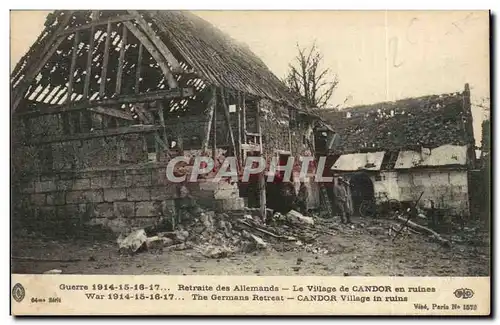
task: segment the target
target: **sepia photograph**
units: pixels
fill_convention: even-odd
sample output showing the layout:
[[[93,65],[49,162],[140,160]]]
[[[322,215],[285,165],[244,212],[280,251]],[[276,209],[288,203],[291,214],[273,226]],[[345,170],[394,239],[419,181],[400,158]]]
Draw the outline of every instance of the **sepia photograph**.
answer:
[[[489,284],[491,266],[490,19],[490,11],[318,11],[58,10],[11,10],[10,15],[10,84],[11,274],[38,275],[53,281],[65,275],[220,276],[251,276],[256,279],[269,276],[358,278],[413,278],[405,292],[436,292],[421,283],[427,277],[486,277]],[[304,290],[327,293],[322,299],[364,303],[363,296],[334,296],[335,288],[320,284]],[[356,292],[393,292],[389,302],[407,302],[389,287],[369,285],[363,281],[349,287]],[[482,293],[465,282],[447,290],[449,297],[465,299]],[[272,286],[248,286],[233,281],[229,291],[238,291],[227,300],[241,300],[241,291],[275,291]],[[12,296],[18,303],[30,295],[26,283],[13,280]],[[211,289],[179,280],[173,285],[177,291],[199,292]],[[85,293],[88,301],[100,290],[119,290],[109,279]],[[412,299],[411,310],[431,308],[436,313],[445,307],[417,305]],[[62,291],[81,289],[58,283]],[[461,312],[474,311],[473,305],[464,305]]]

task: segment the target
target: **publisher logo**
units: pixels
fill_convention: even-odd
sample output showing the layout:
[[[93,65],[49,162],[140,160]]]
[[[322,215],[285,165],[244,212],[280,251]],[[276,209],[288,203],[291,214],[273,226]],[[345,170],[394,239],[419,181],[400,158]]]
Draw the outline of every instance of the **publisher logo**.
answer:
[[[474,292],[470,289],[466,288],[459,288],[461,289],[456,289],[454,292],[454,294],[457,298],[468,299],[472,298],[474,296]]]
[[[16,283],[13,288],[12,291],[12,296],[15,301],[20,302],[25,298],[25,290],[23,286],[19,283]]]

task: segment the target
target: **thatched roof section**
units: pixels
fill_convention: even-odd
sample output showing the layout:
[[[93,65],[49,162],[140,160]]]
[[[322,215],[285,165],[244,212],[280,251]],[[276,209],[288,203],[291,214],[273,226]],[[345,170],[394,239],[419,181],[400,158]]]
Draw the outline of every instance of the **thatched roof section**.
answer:
[[[472,128],[472,118],[470,110],[470,94],[466,85],[466,90],[461,92],[404,99],[393,102],[385,102],[348,108],[339,111],[327,110],[318,110],[318,113],[324,117],[341,137],[341,152],[356,152],[370,150],[401,150],[420,147],[435,148],[446,144],[455,145],[469,145],[474,143]]]
[[[207,83],[234,89],[261,97],[266,97],[278,101],[285,101],[289,96],[285,86],[268,68],[261,59],[256,56],[247,46],[235,40],[198,16],[186,11],[151,11],[142,13],[151,18],[146,20],[153,22],[158,28],[160,36],[166,43],[170,42],[182,56]]]

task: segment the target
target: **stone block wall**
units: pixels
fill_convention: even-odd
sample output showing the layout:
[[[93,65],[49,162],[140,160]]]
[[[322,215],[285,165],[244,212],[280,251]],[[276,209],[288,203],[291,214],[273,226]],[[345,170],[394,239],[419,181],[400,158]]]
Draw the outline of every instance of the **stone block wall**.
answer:
[[[226,182],[214,183],[210,181],[179,184],[168,182],[166,178],[166,165],[159,166],[142,166],[106,168],[75,172],[66,172],[55,174],[47,174],[22,180],[20,190],[14,199],[17,204],[17,217],[28,218],[30,223],[41,229],[85,224],[101,225],[115,232],[119,232],[134,228],[152,225],[162,217],[171,217],[176,215],[176,200],[179,196],[180,187],[185,185],[191,198],[202,207],[218,211],[242,210],[245,202],[239,196],[237,184],[230,184]]]
[[[167,182],[165,172],[166,164],[171,157],[164,152],[157,152],[157,162],[150,162],[152,131],[138,131],[134,133],[89,137],[95,130],[110,129],[130,125],[131,121],[123,121],[87,112],[74,112],[15,119],[14,149],[12,163],[15,174],[12,180],[14,217],[27,221],[36,227],[59,227],[67,225],[100,224],[115,231],[152,224],[161,217],[168,217],[175,213],[175,205],[179,185]],[[302,139],[300,135],[291,140],[294,144],[292,150],[287,107],[262,99],[260,120],[263,132],[264,155],[270,157],[277,150],[299,151]],[[235,184],[219,183],[210,188],[198,183],[187,183],[191,196],[203,206],[220,211],[243,209],[244,203]],[[192,116],[170,117],[165,120],[167,137],[180,138],[186,153],[200,148],[205,134],[206,114]],[[217,113],[217,139],[218,149],[230,143],[224,113],[219,109]],[[257,101],[247,101],[246,111],[247,131],[257,132]],[[237,134],[238,119],[235,113],[230,113],[230,121],[236,138]],[[163,135],[163,129],[158,134]],[[295,155],[300,152],[291,152]]]
[[[289,118],[287,109],[269,100],[261,100],[259,104],[260,110],[260,120],[262,133],[263,151],[263,155],[268,159],[274,155],[276,150],[291,151],[290,142],[290,135]]]
[[[198,183],[188,183],[187,185],[191,195],[201,206],[219,212],[237,210],[242,210],[244,207],[244,199],[239,196],[239,191],[237,183],[232,184],[226,181],[214,182],[210,179],[207,179],[206,181]]]
[[[264,155],[268,157],[272,156],[276,150],[290,151],[293,156],[297,157],[301,155],[309,155],[313,152],[314,140],[312,129],[308,122],[299,118],[291,124],[289,112],[287,107],[268,100],[260,100],[261,117],[261,125],[263,136],[263,145]]]
[[[23,181],[19,196],[16,200],[23,202],[24,213],[32,217],[32,222],[41,223],[41,227],[46,227],[47,223],[56,226],[69,222],[76,224],[86,223],[103,225],[110,228],[114,231],[121,231],[127,228],[139,227],[152,224],[162,216],[171,216],[175,214],[175,200],[177,196],[177,184],[166,182],[165,167],[143,168],[138,167],[125,169],[109,169],[86,171],[74,173],[63,173],[52,175],[45,175]]]

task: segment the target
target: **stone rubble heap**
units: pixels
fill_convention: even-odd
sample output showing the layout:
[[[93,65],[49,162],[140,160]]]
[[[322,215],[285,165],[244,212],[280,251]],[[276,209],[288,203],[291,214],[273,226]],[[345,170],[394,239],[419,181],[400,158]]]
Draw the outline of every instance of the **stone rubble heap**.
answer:
[[[224,258],[236,253],[246,253],[268,249],[281,250],[291,250],[304,249],[318,253],[329,253],[325,248],[314,247],[315,239],[320,235],[325,233],[324,227],[318,226],[315,222],[315,218],[305,216],[293,210],[285,215],[277,213],[273,214],[268,210],[269,216],[267,222],[258,217],[258,209],[247,209],[239,211],[233,211],[229,213],[217,213],[200,209],[185,213],[182,220],[173,231],[159,231],[161,227],[134,230],[126,236],[120,235],[117,241],[120,252],[132,254],[144,250],[165,252],[166,251],[191,249],[208,258]]]

